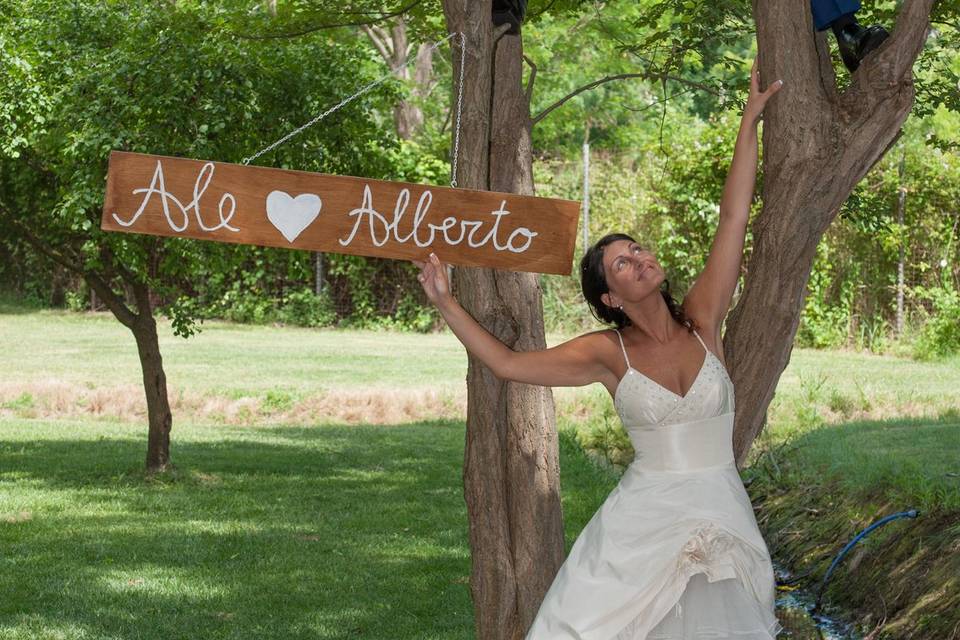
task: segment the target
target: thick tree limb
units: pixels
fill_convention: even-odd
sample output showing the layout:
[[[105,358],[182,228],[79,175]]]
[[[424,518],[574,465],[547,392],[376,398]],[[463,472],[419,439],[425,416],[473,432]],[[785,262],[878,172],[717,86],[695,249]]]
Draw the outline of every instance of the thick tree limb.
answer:
[[[893,31],[889,39],[876,52],[866,59],[865,63],[883,64],[891,59],[893,63],[889,73],[890,79],[899,78],[908,75],[912,76],[913,65],[924,45],[929,31],[930,16],[935,0],[913,0],[903,4]]]
[[[791,0],[754,0],[761,80],[785,79],[785,88],[764,110],[762,210],[753,223],[753,248],[742,293],[728,317],[723,341],[726,360],[736,391],[736,427],[733,438],[737,464],[743,465],[750,447],[765,425],[765,415],[780,377],[789,360],[818,243],[852,190],[894,141],[914,102],[912,65],[923,46],[932,0],[914,0],[905,4],[893,35],[861,64],[846,90],[839,92],[825,34],[815,32],[808,5]]]

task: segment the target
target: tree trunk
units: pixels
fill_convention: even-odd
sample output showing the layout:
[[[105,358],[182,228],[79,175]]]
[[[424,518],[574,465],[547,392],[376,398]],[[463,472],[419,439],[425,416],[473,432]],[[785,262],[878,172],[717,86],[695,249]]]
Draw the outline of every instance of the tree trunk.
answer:
[[[413,85],[410,97],[399,100],[394,107],[394,119],[398,138],[410,140],[422,128],[424,117],[418,101],[428,93],[433,78],[432,51],[429,45],[420,43],[413,64]],[[377,25],[364,25],[362,28],[381,56],[398,78],[406,82],[411,79],[410,64],[407,58],[410,48],[408,43],[406,22],[402,16],[397,16],[388,29]]]
[[[141,364],[144,387],[148,411],[148,438],[146,458],[146,467],[148,472],[162,472],[170,467],[170,433],[172,426],[172,414],[169,406],[166,382],[159,345],[156,323],[152,315],[145,316],[140,315],[132,330],[136,341]]]
[[[161,472],[170,468],[170,433],[172,426],[172,415],[169,403],[165,376],[151,301],[151,292],[148,286],[139,282],[133,282],[130,287],[137,307],[136,313],[127,306],[119,295],[97,273],[83,272],[84,278],[90,287],[92,295],[96,293],[121,323],[132,331],[136,342],[141,365],[148,416],[148,439],[145,469],[149,472]]]
[[[933,0],[916,0],[904,4],[892,36],[863,62],[844,91],[838,91],[825,32],[814,32],[808,3],[791,0],[754,0],[762,86],[782,77],[786,84],[765,110],[763,130],[763,209],[752,225],[754,245],[742,294],[728,319],[724,347],[736,390],[736,423],[734,445],[738,466],[742,464],[752,443],[762,430],[765,414],[781,374],[788,362],[818,241],[854,187],[898,138],[900,128],[912,107],[914,95],[912,66],[925,41]]]
[[[897,216],[899,240],[896,301],[896,333],[898,337],[902,336],[904,324],[905,250],[905,234],[903,230],[904,222],[906,197],[905,174],[906,146],[903,147],[898,168],[898,176],[899,180]]]
[[[474,603],[476,636],[485,640],[522,639],[563,560],[564,541],[559,490],[559,463],[553,399],[550,389],[506,382],[495,377],[482,363],[470,355],[467,378],[468,401],[464,477],[464,493],[468,510],[472,558],[471,591]],[[460,160],[457,177],[461,187],[533,194],[529,106],[522,87],[522,37],[506,35],[494,42],[490,0],[445,0],[444,7],[449,31],[467,34]],[[461,304],[479,323],[513,350],[546,349],[539,278],[534,274],[459,267],[454,270],[453,287]],[[454,78],[459,72],[460,51],[454,51]]]
[[[323,260],[323,252],[313,252],[314,262],[315,288],[315,295],[319,297],[322,294],[324,285]]]

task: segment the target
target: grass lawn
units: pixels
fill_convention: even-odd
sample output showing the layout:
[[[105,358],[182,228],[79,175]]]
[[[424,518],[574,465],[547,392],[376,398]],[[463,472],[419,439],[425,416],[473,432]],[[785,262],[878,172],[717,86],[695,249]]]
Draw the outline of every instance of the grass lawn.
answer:
[[[341,426],[179,427],[175,440],[177,471],[166,478],[148,478],[140,471],[144,440],[139,426],[94,421],[66,422],[3,419],[0,426],[0,638],[7,640],[141,638],[145,639],[346,638],[419,639],[474,638],[469,585],[470,559],[461,478],[464,436],[462,424],[448,421],[396,426]],[[568,547],[617,480],[614,475],[597,468],[567,435],[562,439],[563,497]]]
[[[415,334],[392,332],[314,330],[302,328],[240,325],[220,322],[205,322],[200,333],[186,340],[173,335],[168,322],[159,321],[160,346],[167,378],[172,389],[231,396],[261,395],[273,389],[297,396],[332,389],[370,388],[381,389],[428,387],[452,391],[463,387],[467,369],[467,354],[451,333]],[[0,381],[38,382],[51,379],[79,385],[114,386],[140,383],[141,373],[134,336],[108,313],[80,314],[52,311],[0,315]]]
[[[450,333],[423,335],[206,324],[202,333],[187,341],[172,336],[167,322],[160,322],[162,352],[174,407],[172,450],[176,471],[159,479],[142,474],[145,440],[139,365],[132,335],[109,315],[26,310],[0,305],[0,639],[93,638],[473,638],[466,513],[462,495],[464,350]],[[779,452],[795,448],[781,486],[841,478],[847,491],[870,496],[886,492],[923,509],[950,509],[960,505],[960,358],[929,363],[857,353],[795,350],[770,409],[770,422],[757,448],[778,452],[758,459],[775,474]],[[568,548],[618,479],[615,471],[598,468],[580,449],[575,433],[612,418],[607,392],[596,386],[555,390],[561,434],[562,489]],[[399,420],[386,408],[407,405]]]

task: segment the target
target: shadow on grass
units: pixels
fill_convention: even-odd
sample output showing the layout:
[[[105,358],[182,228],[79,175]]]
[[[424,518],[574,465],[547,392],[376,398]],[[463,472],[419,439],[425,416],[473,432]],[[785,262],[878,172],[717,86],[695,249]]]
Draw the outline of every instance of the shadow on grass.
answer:
[[[150,479],[138,469],[144,446],[140,439],[0,440],[0,486],[14,484],[14,507],[0,523],[0,542],[7,551],[0,573],[19,578],[0,581],[0,633],[3,637],[284,638],[466,638],[472,636],[472,613],[466,581],[470,566],[461,479],[463,425],[441,423],[400,427],[278,427],[259,429],[217,442],[175,441],[176,471]]]
[[[14,640],[52,637],[67,638],[473,638],[467,515],[462,484],[464,425],[456,421],[440,421],[396,426],[285,426],[194,428],[173,436],[174,472],[152,477],[141,471],[145,443],[122,425],[85,425],[69,433],[69,424],[22,423],[0,442],[0,575],[17,576],[17,580],[0,580],[0,636]],[[572,433],[560,432],[560,447],[567,549],[617,481],[616,475],[595,465],[582,453]]]

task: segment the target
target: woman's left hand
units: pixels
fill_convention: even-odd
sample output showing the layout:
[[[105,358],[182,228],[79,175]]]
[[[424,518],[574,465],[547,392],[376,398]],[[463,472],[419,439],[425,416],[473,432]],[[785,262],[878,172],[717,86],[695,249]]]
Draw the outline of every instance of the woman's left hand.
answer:
[[[758,61],[755,57],[751,71],[751,84],[749,96],[744,109],[743,118],[751,123],[755,125],[761,118],[765,106],[770,97],[779,91],[783,85],[783,80],[778,80],[770,84],[765,91],[760,92],[759,83]]]

